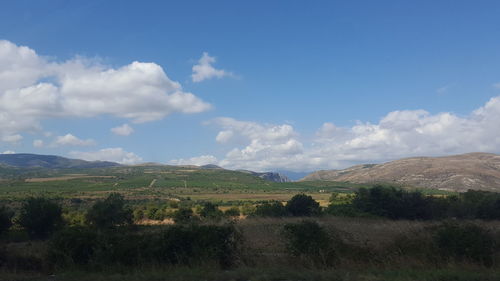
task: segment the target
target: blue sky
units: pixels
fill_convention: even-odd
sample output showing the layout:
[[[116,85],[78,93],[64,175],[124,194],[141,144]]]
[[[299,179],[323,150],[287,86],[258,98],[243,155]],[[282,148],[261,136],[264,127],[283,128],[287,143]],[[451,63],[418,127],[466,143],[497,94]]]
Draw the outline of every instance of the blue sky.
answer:
[[[345,167],[356,163],[379,162],[409,156],[434,156],[477,151],[500,153],[500,97],[500,3],[496,1],[155,1],[13,1],[2,5],[0,13],[0,94],[0,152],[26,152],[134,163],[148,161],[177,164],[199,164],[214,163],[230,168],[303,171]],[[200,71],[198,80],[192,78],[196,64]]]

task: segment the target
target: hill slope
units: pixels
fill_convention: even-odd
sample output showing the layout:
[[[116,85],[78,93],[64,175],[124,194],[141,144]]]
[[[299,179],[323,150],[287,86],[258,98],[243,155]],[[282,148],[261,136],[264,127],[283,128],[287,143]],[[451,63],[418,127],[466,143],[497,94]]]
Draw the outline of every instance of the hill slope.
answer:
[[[301,179],[301,181],[342,181],[356,183],[391,183],[426,188],[464,192],[468,189],[494,191],[500,191],[500,155],[485,153],[470,153],[467,154],[443,157],[420,157],[403,159],[381,164],[358,165],[342,170],[328,170],[315,172]]]
[[[98,168],[107,167],[120,166],[120,164],[112,162],[102,161],[87,161],[76,159],[71,159],[58,156],[50,155],[24,154],[0,154],[0,165],[3,165],[20,168],[37,168],[35,167],[54,169],[77,168]]]

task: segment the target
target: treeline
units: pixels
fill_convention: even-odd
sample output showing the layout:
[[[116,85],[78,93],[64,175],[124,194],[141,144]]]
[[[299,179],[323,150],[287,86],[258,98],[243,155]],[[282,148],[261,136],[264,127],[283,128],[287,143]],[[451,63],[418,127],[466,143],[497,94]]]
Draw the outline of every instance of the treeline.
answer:
[[[388,186],[377,185],[369,189],[361,188],[352,195],[346,194],[342,196],[335,193],[331,196],[329,207],[321,208],[318,203],[310,196],[299,194],[295,196],[285,204],[275,201],[257,205],[251,216],[272,217],[301,216],[313,216],[328,215],[352,217],[382,217],[397,220],[401,219],[412,220],[436,220],[452,218],[467,219],[500,220],[500,194],[491,192],[470,190],[464,193],[445,196],[429,196],[417,191],[406,190]]]
[[[491,192],[470,190],[464,193],[457,194],[446,196],[427,196],[418,191],[411,191],[378,185],[368,189],[361,189],[356,192],[351,202],[344,204],[331,204],[325,211],[329,214],[333,215],[354,216],[375,216],[393,219],[422,220],[435,220],[451,218],[468,219],[473,219],[496,220],[500,219],[500,194]]]

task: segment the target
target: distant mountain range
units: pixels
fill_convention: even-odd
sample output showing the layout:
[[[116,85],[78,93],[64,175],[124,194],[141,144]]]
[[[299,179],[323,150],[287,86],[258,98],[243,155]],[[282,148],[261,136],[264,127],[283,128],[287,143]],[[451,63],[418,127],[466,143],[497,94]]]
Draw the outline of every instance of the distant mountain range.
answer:
[[[417,187],[463,192],[469,189],[492,191],[500,191],[500,155],[485,153],[471,153],[467,154],[443,157],[419,157],[403,159],[380,164],[368,164],[355,166],[341,170],[327,170],[314,172],[301,179],[301,181],[337,181],[357,183],[387,183]]]
[[[25,154],[0,154],[0,167],[3,166],[18,168],[34,168],[57,169],[62,169],[99,168],[104,168],[108,167],[123,166],[117,163],[105,161],[88,161],[77,159],[71,159],[63,157],[51,155]],[[290,182],[290,179],[280,173],[270,172],[260,172],[246,171],[239,171],[242,172],[247,173],[266,180],[276,182]],[[200,169],[207,169],[226,170],[216,165],[210,164],[209,165],[197,166],[185,166]],[[134,166],[168,166],[156,163],[144,163]]]
[[[120,166],[120,164],[112,162],[104,161],[88,161],[76,159],[71,159],[58,156],[50,155],[26,154],[0,154],[0,165],[1,165],[19,168],[40,168],[57,169],[80,168],[102,168],[107,167]]]
[[[403,186],[427,188],[462,192],[469,189],[493,191],[500,192],[500,155],[485,153],[469,153],[469,154],[441,157],[418,157],[402,159],[380,164],[370,164],[358,165],[342,170],[327,170],[314,172],[304,177],[299,181],[332,181],[356,183],[387,183]],[[104,161],[88,161],[51,155],[23,154],[0,154],[0,168],[31,169],[35,168],[54,169],[61,169],[102,168],[123,166],[117,163]],[[290,178],[283,172],[256,172],[245,170],[237,171],[250,174],[268,181],[279,182],[291,182]],[[188,166],[197,169],[226,170],[216,165],[205,165],[203,166]],[[161,164],[149,163],[138,166],[164,166]],[[4,173],[9,173],[7,169],[3,169]],[[294,176],[301,175],[297,172]]]

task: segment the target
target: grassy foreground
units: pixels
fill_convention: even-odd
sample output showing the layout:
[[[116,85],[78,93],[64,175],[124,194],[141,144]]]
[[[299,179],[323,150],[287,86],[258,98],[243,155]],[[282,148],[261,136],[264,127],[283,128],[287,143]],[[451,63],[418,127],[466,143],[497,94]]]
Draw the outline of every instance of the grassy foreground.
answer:
[[[430,281],[492,281],[500,280],[500,272],[494,270],[480,269],[472,267],[468,268],[461,266],[451,266],[444,269],[430,269],[426,268],[416,269],[388,269],[366,268],[355,268],[350,270],[342,269],[319,269],[284,267],[242,267],[231,270],[215,270],[210,267],[199,267],[195,268],[189,267],[162,268],[130,271],[100,272],[68,271],[53,275],[31,274],[27,273],[21,274],[1,273],[0,281],[85,281],[89,280],[98,281],[165,281],[169,280],[188,281],[241,281],[245,280],[252,281],[283,281],[287,280],[294,281],[304,280],[327,281],[417,281],[425,280]]]

